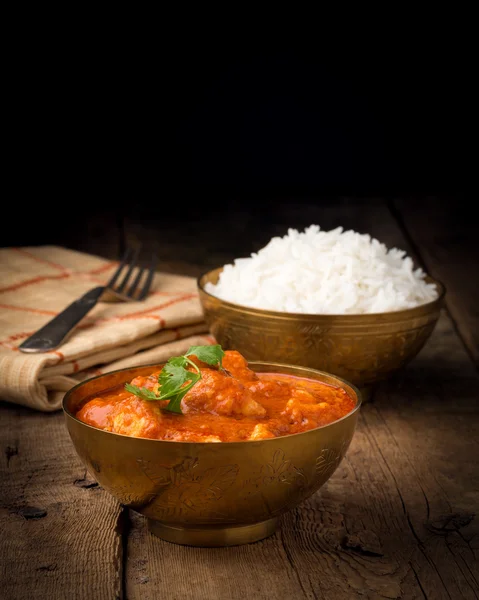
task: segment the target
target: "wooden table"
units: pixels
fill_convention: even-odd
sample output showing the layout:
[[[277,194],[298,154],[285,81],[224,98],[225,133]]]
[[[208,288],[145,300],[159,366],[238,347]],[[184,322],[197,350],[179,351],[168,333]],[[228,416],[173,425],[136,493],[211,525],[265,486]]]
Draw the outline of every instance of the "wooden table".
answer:
[[[50,236],[47,241],[117,259],[126,243],[141,239],[145,249],[152,246],[161,253],[160,270],[194,275],[259,249],[274,235],[284,235],[288,227],[302,228],[314,222],[326,229],[340,225],[373,235],[388,245],[403,248],[433,276],[443,281],[447,288],[446,306],[434,333],[419,355],[400,373],[377,388],[372,400],[363,406],[354,440],[342,464],[323,488],[301,506],[284,516],[279,532],[258,543],[218,550],[177,546],[149,535],[144,518],[122,507],[85,472],[71,445],[61,413],[43,414],[4,403],[0,405],[1,472],[0,597],[6,600],[59,598],[116,599],[175,599],[314,598],[319,599],[380,598],[479,599],[479,396],[478,227],[453,200],[413,199],[380,200],[290,200],[248,208],[235,198],[227,208],[178,224],[178,218],[119,206],[79,218],[75,228]]]

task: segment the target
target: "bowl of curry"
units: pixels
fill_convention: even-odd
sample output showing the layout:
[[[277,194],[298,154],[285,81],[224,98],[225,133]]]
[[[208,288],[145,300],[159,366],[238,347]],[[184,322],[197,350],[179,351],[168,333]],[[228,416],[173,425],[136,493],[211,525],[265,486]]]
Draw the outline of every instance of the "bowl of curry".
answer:
[[[169,364],[148,365],[115,371],[81,382],[67,392],[63,401],[63,409],[69,433],[77,453],[93,477],[122,504],[146,517],[150,532],[170,542],[196,546],[226,546],[254,542],[273,534],[277,528],[280,517],[320,489],[340,464],[353,438],[361,402],[360,391],[341,377],[310,368],[266,362],[248,362],[237,350],[223,352],[221,367],[209,365],[191,354],[187,371],[199,374],[193,385],[181,384],[182,394],[162,399],[160,394]]]

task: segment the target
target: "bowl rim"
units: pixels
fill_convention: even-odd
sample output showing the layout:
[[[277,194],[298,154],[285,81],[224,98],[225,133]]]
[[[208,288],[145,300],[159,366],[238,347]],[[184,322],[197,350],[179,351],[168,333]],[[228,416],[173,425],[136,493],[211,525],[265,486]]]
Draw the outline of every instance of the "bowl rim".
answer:
[[[315,320],[324,318],[329,319],[349,321],[354,321],[359,318],[365,320],[369,319],[373,320],[378,319],[382,319],[408,317],[412,316],[417,312],[427,311],[436,306],[441,307],[447,291],[445,284],[440,280],[431,276],[426,274],[425,280],[429,283],[435,283],[439,290],[437,298],[428,302],[409,308],[393,311],[369,313],[305,313],[278,311],[257,308],[239,304],[218,297],[205,290],[203,281],[206,277],[215,272],[220,272],[226,265],[209,269],[198,275],[196,279],[197,287],[199,291],[215,301],[220,303],[230,309],[250,313],[256,316],[289,319],[298,319]]]
[[[353,409],[339,419],[312,429],[296,433],[276,437],[257,440],[240,440],[220,442],[220,447],[225,444],[258,444],[270,441],[280,440],[308,434],[312,432],[327,428],[351,417],[360,410],[363,400],[361,391],[356,385],[341,377],[329,372],[299,365],[259,361],[248,361],[248,365],[254,364],[280,368],[292,368],[296,370],[302,370],[306,372],[311,372],[331,378],[336,379],[352,389],[356,395],[356,404]],[[139,440],[158,443],[163,443],[187,445],[198,445],[208,447],[217,444],[210,442],[197,442],[168,440],[130,436],[114,432],[107,431],[103,429],[95,427],[84,422],[79,419],[68,409],[67,404],[69,398],[73,393],[77,389],[89,382],[98,379],[117,373],[131,370],[136,368],[140,369],[149,367],[156,368],[166,363],[150,363],[113,370],[84,380],[67,390],[62,400],[62,410],[65,416],[71,419],[82,426],[92,430],[113,436],[117,438],[125,438],[133,440]]]

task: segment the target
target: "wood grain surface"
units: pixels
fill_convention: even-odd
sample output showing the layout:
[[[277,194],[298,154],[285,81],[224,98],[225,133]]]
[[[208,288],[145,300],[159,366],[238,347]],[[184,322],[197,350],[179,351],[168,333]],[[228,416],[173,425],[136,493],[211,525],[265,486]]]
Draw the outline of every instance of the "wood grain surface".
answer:
[[[373,235],[389,246],[400,247],[448,287],[447,303],[434,332],[420,353],[405,369],[376,388],[371,401],[363,405],[355,437],[342,463],[323,489],[281,519],[280,529],[268,539],[241,547],[201,549],[167,543],[149,534],[144,517],[119,506],[83,469],[68,438],[62,415],[43,415],[4,403],[0,406],[1,480],[0,599],[32,598],[181,599],[335,599],[479,599],[479,375],[477,367],[477,286],[463,275],[472,271],[475,247],[473,227],[457,223],[448,228],[446,203],[436,210],[431,204],[401,200],[361,199],[317,202],[310,200],[277,202],[266,218],[256,219],[265,206],[249,212],[235,199],[227,210],[210,212],[200,233],[193,223],[177,229],[153,215],[147,221],[126,210],[117,223],[116,237],[97,222],[87,242],[72,241],[72,245],[101,255],[118,256],[126,243],[141,244],[144,252],[154,250],[160,255],[159,269],[193,275],[258,250],[274,235],[284,235],[288,227],[302,228],[314,223],[325,229],[341,226]]]
[[[0,513],[1,532],[0,555],[0,598],[11,600],[34,598],[45,600],[53,598],[122,598],[122,521],[124,509],[87,474],[73,448],[65,426],[63,414],[43,415],[26,409],[1,406],[0,437],[2,441],[2,451],[0,459],[0,479],[2,486]]]
[[[399,199],[394,202],[398,217],[402,222],[421,255],[426,269],[435,273],[437,278],[443,281],[447,288],[446,304],[459,332],[476,364],[479,366],[479,230],[470,198],[468,203],[442,199],[430,198],[419,202],[413,199]]]

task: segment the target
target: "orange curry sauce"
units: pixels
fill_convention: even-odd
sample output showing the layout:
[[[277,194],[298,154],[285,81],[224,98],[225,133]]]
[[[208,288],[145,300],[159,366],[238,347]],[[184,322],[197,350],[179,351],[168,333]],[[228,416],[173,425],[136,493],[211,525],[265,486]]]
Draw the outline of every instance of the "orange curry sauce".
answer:
[[[236,351],[226,351],[222,364],[228,374],[197,361],[202,377],[185,395],[181,404],[183,415],[162,410],[168,401],[145,401],[126,391],[123,386],[109,390],[87,401],[76,414],[78,419],[97,428],[129,436],[176,441],[199,442],[224,442],[266,439],[306,431],[335,421],[347,414],[355,407],[356,402],[343,389],[313,380],[284,374],[253,372],[242,355]],[[131,384],[158,392],[158,371],[148,376],[135,377]]]

